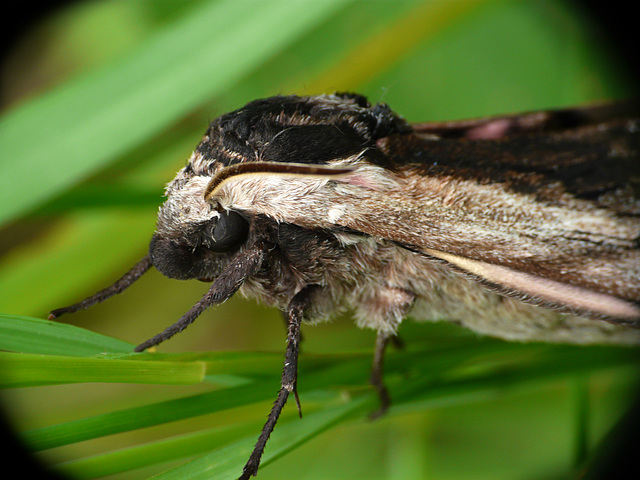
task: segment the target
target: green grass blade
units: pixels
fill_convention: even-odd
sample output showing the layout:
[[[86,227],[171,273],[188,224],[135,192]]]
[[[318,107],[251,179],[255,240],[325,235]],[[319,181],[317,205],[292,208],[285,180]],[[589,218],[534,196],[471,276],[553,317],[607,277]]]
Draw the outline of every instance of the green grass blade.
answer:
[[[403,382],[394,388],[393,395],[397,401],[393,412],[402,413],[420,411],[429,408],[436,408],[460,402],[470,402],[493,397],[498,393],[524,385],[547,383],[564,379],[574,379],[577,375],[581,376],[623,367],[638,368],[638,351],[634,349],[600,348],[592,347],[588,356],[580,347],[558,347],[545,350],[527,352],[520,358],[516,355],[505,355],[501,358],[488,358],[486,364],[477,357],[479,371],[458,372],[454,369],[446,370],[429,378],[419,373],[410,381]]]
[[[535,346],[523,349],[516,345],[502,342],[474,347],[464,346],[432,355],[427,352],[400,353],[391,355],[387,370],[389,384],[398,384],[393,390],[396,411],[408,411],[455,402],[476,400],[501,389],[528,382],[545,381],[571,376],[578,372],[586,373],[609,368],[636,364],[637,351],[624,349],[593,349],[587,360],[580,348],[561,348],[548,351],[545,347]],[[258,381],[250,384],[98,415],[24,432],[23,437],[32,450],[41,450],[99,437],[193,417],[271,399],[278,380],[274,373],[268,381]],[[301,383],[303,387],[302,395],[309,391],[332,391],[336,384],[347,388],[366,389],[366,366],[360,356],[342,356],[330,355],[331,363],[322,362],[315,365],[325,365],[315,371],[306,371]],[[199,358],[208,368],[240,371],[254,364],[259,353],[245,362],[240,352],[220,353],[147,355],[163,365],[170,358],[189,363]],[[470,371],[459,370],[461,366],[471,362],[478,366]],[[406,380],[407,370],[412,372],[412,380]]]
[[[161,465],[172,461],[204,454],[225,446],[231,441],[256,434],[260,427],[258,422],[253,421],[238,425],[212,428],[164,439],[154,442],[60,463],[54,466],[56,470],[77,480],[98,478],[153,465]]]
[[[387,377],[387,382],[394,399],[395,411],[407,411],[418,406],[424,410],[427,401],[431,407],[463,402],[469,402],[495,395],[506,388],[512,388],[536,381],[572,376],[579,370],[594,371],[624,365],[634,366],[637,352],[632,350],[598,349],[586,361],[580,348],[558,349],[536,355],[535,349],[527,349],[521,364],[509,362],[510,355],[502,356],[503,366],[495,365],[497,358],[487,358],[488,372],[482,368],[472,369],[461,377],[456,367],[443,371],[417,372],[411,377],[401,376]],[[301,423],[294,418],[280,423],[271,437],[261,464],[262,469],[288,452],[300,446],[331,427],[355,417],[361,417],[377,407],[378,397],[370,391],[362,395],[351,398],[341,405],[331,405],[305,416]],[[204,480],[209,478],[234,479],[240,474],[254,444],[257,433],[244,439],[233,442],[214,452],[153,477],[153,480]],[[490,357],[495,353],[489,348],[485,353]],[[341,382],[341,378],[333,377],[334,381]]]
[[[76,356],[88,356],[106,353],[127,353],[132,352],[134,348],[133,344],[70,325],[31,317],[0,314],[0,350],[36,354]]]
[[[305,416],[303,421],[297,418],[293,418],[279,424],[270,439],[261,463],[261,468],[265,468],[272,462],[333,426],[348,418],[368,410],[377,400],[375,394],[370,393],[340,405],[332,405]],[[250,454],[257,437],[257,432],[232,443],[214,452],[158,475],[150,477],[154,480],[209,480],[213,478],[223,480],[237,479]]]
[[[6,183],[0,191],[0,224],[33,208],[159,131],[184,114],[225,89],[265,60],[331,14],[349,0],[326,0],[319,2],[266,2],[222,0],[201,4],[149,40],[135,53],[117,63],[81,77],[6,114],[0,121],[0,178],[21,180]]]
[[[2,368],[0,375],[0,388],[9,388],[89,382],[161,384],[190,384],[202,382],[205,375],[205,364],[201,362],[165,362],[130,360],[122,360],[110,358],[92,358],[0,352],[0,364]]]
[[[277,385],[275,378],[273,383],[264,382],[194,395],[106,413],[23,432],[21,436],[30,449],[38,451],[113,434],[185,419],[271,398]]]

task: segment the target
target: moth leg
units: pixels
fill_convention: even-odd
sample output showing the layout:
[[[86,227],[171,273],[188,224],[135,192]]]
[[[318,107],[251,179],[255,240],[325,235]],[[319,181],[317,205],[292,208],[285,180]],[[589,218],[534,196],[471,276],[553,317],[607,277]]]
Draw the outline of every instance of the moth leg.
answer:
[[[389,392],[383,380],[383,375],[384,357],[388,344],[398,337],[391,334],[383,332],[378,332],[376,339],[375,350],[373,360],[370,382],[377,391],[380,401],[380,408],[370,414],[370,418],[374,419],[379,417],[387,411],[391,403]]]
[[[298,411],[299,417],[302,418],[301,404],[296,387],[293,391]],[[288,333],[289,331],[289,326],[290,322],[289,319],[289,311],[282,311],[283,319]],[[302,348],[301,346],[304,339],[302,332],[300,331],[299,335],[298,346],[298,354],[301,352]]]
[[[289,316],[288,311],[282,311],[282,315],[285,327],[288,331],[289,320]],[[300,351],[302,350],[302,346],[301,346],[304,341],[304,335],[301,331],[300,336]]]
[[[244,468],[239,480],[248,480],[252,475],[256,475],[266,443],[273,430],[283,408],[287,401],[289,394],[293,392],[300,412],[300,407],[297,392],[297,371],[300,337],[300,329],[303,316],[310,303],[311,294],[318,286],[309,286],[297,293],[290,302],[287,309],[288,331],[286,351],[280,390],[252,453]]]
[[[370,382],[377,392],[380,399],[380,408],[376,411],[371,413],[370,417],[374,419],[384,414],[390,405],[390,396],[383,380],[384,355],[388,344],[393,343],[397,348],[402,348],[402,341],[394,333],[413,305],[416,294],[408,290],[390,285],[379,288],[365,298],[360,309],[356,312],[358,324],[374,328],[378,331],[371,373]]]

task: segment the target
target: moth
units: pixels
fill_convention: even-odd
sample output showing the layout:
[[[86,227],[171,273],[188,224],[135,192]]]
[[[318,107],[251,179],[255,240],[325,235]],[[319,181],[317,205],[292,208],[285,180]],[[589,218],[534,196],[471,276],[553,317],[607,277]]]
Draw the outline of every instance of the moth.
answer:
[[[283,310],[289,328],[281,389],[240,479],[256,474],[265,445],[290,394],[296,394],[301,322],[325,321],[338,312],[351,311],[358,326],[378,331],[371,380],[381,399],[381,412],[390,404],[382,376],[384,351],[405,317],[428,321],[451,320],[482,334],[518,341],[629,344],[640,343],[640,143],[638,105],[630,102],[455,122],[410,124],[384,104],[371,104],[359,94],[342,93],[307,97],[279,96],[254,101],[213,121],[186,165],[166,187],[166,201],[159,209],[157,227],[146,256],[113,285],[75,305],[51,311],[50,319],[88,307],[122,291],[153,266],[167,277],[211,282],[211,288],[181,319],[135,349],[139,352],[165,341],[191,324],[205,309],[228,299],[237,292]]]

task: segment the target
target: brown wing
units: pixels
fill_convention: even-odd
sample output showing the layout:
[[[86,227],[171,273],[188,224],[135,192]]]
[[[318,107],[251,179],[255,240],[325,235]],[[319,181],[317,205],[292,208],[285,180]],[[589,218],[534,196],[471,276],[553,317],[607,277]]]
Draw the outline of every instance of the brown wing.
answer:
[[[491,288],[536,303],[634,323],[640,321],[640,281],[639,120],[621,114],[629,108],[616,106],[439,124],[418,124],[414,129],[377,139],[376,150],[366,143],[360,152],[345,158],[334,158],[327,167],[346,170],[336,177],[332,172],[318,172],[315,166],[296,165],[296,176],[289,176],[290,164],[262,168],[258,163],[250,176],[237,172],[216,183],[209,199],[223,206],[311,229],[335,229],[360,232],[384,239],[441,260]]]
[[[378,141],[378,146],[393,163],[389,167],[406,182],[401,196],[388,195],[394,228],[376,215],[365,215],[350,227],[375,235],[390,231],[392,239],[446,261],[483,281],[526,297],[541,298],[560,305],[568,304],[598,313],[598,304],[605,305],[600,313],[606,316],[640,318],[640,309],[631,304],[640,301],[640,121],[631,114],[638,105],[620,104],[613,106],[539,113],[462,122],[415,125],[415,133],[391,136]],[[629,306],[615,302],[613,298],[630,301]]]
[[[427,175],[449,175],[476,180],[482,184],[501,183],[512,192],[536,195],[539,201],[558,202],[560,194],[566,193],[591,202],[600,207],[613,209],[618,213],[640,216],[640,106],[636,101],[580,109],[571,109],[457,122],[415,124],[415,134],[387,137],[379,142],[388,155],[399,165],[413,164]],[[436,134],[440,140],[433,142],[429,134]]]

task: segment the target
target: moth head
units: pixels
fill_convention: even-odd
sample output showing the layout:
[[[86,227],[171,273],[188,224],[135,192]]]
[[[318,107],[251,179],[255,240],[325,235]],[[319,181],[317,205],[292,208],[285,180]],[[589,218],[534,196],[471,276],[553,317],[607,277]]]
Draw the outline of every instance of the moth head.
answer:
[[[247,242],[250,228],[246,217],[256,214],[255,203],[270,205],[267,217],[277,222],[277,210],[283,198],[292,202],[320,180],[335,179],[350,172],[350,167],[331,167],[331,162],[357,157],[366,151],[371,156],[376,155],[375,143],[378,138],[409,129],[408,125],[384,104],[371,105],[364,97],[352,94],[336,94],[311,97],[284,96],[254,101],[235,111],[221,116],[212,123],[186,166],[166,188],[167,200],[159,210],[157,231],[151,242],[149,256],[154,267],[168,277],[182,279],[211,279],[219,274],[229,253],[239,249]],[[241,202],[247,192],[230,189],[222,193],[221,185],[249,174],[254,180],[249,202]],[[305,177],[310,182],[283,181],[282,177]],[[268,195],[277,185],[279,189],[275,199]],[[281,179],[277,182],[272,179],[274,175]]]
[[[209,181],[208,177],[194,176],[188,177],[184,169],[167,188],[167,201],[159,208],[157,229],[150,243],[149,256],[154,267],[167,277],[179,279],[197,279],[209,281],[220,273],[225,264],[229,254],[239,249],[247,240],[249,232],[249,221],[238,212],[222,209],[214,202],[205,202],[204,191]]]

